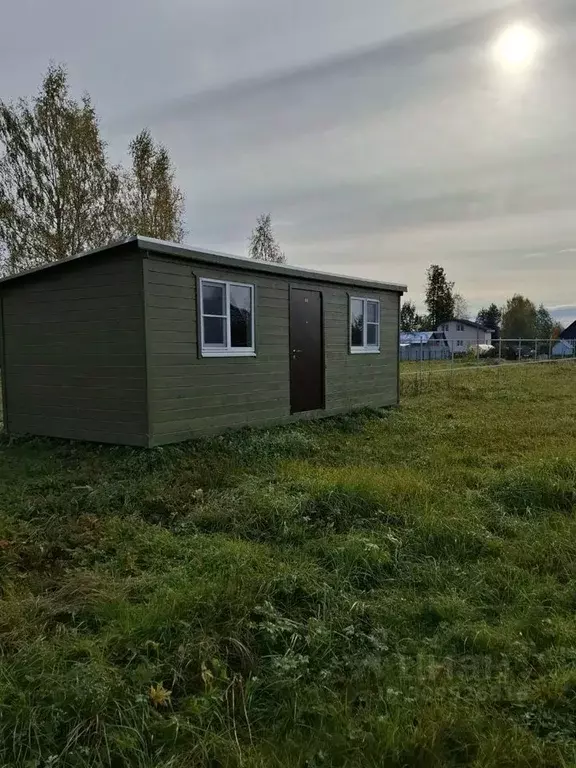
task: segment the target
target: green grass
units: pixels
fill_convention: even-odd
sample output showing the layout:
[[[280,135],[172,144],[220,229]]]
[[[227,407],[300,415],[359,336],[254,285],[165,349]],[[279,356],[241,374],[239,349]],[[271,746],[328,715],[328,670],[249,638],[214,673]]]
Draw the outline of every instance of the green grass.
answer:
[[[432,383],[423,395],[406,398],[400,410],[368,413],[269,431],[247,431],[150,452],[32,439],[0,444],[0,766],[195,768],[199,767],[446,766],[573,766],[576,760],[576,368],[562,365],[480,372]]]

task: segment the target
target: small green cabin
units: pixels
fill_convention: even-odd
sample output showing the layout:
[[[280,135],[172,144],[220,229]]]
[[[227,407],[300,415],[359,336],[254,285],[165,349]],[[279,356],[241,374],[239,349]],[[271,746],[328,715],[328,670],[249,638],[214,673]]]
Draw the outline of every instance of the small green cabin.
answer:
[[[340,413],[358,408],[389,406],[399,402],[399,307],[403,286],[256,261],[139,237],[135,237],[0,281],[1,361],[5,429],[9,432],[148,447],[171,443],[244,425],[263,426]]]

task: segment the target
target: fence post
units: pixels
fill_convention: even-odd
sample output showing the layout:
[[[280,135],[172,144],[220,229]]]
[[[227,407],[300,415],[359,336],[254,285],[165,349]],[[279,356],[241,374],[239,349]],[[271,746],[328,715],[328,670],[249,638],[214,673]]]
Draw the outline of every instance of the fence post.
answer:
[[[551,361],[552,359],[552,338],[550,338],[549,341],[549,349],[548,360]]]
[[[502,358],[502,339],[500,336],[499,341],[499,362],[501,362]]]
[[[522,344],[522,340],[521,337],[518,341],[518,361],[521,361]]]

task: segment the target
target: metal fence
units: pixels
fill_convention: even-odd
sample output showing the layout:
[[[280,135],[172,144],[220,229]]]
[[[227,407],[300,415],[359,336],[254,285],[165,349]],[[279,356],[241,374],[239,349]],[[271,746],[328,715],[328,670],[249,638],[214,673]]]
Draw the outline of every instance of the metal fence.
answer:
[[[424,365],[437,371],[450,370],[459,367],[463,368],[512,364],[529,364],[568,360],[576,360],[576,339],[496,339],[489,344],[458,338],[442,339],[432,338],[428,340],[421,339],[417,342],[400,344],[401,374],[408,375],[417,373]]]

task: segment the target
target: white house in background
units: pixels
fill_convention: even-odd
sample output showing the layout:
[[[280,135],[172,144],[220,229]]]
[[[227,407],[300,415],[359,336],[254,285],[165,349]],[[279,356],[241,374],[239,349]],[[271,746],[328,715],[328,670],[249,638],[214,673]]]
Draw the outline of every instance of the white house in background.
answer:
[[[456,353],[465,353],[471,348],[477,349],[479,345],[491,345],[493,330],[487,328],[474,322],[463,319],[455,319],[438,326],[437,331],[443,333],[452,352]]]

